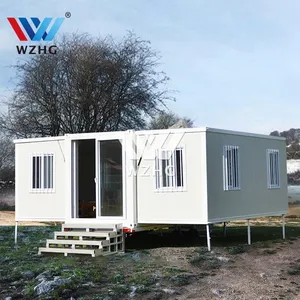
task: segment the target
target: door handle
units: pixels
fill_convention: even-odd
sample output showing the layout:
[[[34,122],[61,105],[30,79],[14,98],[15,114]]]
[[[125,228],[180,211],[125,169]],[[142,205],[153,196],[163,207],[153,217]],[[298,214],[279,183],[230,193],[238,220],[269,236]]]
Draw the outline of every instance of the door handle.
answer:
[[[97,210],[96,209],[96,206],[93,206],[93,211]]]

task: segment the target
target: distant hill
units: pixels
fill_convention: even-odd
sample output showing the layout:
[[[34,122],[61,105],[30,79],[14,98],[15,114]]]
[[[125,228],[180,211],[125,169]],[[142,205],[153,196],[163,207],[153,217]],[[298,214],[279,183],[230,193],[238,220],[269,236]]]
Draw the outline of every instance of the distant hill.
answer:
[[[291,128],[290,130],[280,132],[278,131],[274,131],[269,134],[272,136],[278,136],[285,137],[286,139],[287,159],[300,159],[300,129]]]

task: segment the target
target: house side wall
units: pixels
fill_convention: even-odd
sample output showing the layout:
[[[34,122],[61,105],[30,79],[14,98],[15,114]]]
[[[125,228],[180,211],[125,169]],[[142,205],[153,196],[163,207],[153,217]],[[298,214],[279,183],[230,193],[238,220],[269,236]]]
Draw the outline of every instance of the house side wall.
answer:
[[[207,131],[207,154],[208,198],[208,212],[209,222],[223,221],[237,219],[244,219],[253,217],[286,213],[288,208],[287,193],[286,154],[285,141],[279,140],[255,137],[230,134],[211,132]],[[235,146],[239,146],[240,178],[241,186],[241,190],[228,191],[224,191],[223,178],[223,145]],[[266,149],[278,149],[280,152],[279,156],[280,162],[280,188],[268,189],[267,172],[267,158]]]
[[[37,142],[19,143],[15,144],[16,150],[16,221],[27,220],[39,220],[44,221],[55,220],[59,221],[64,220],[65,216],[65,167],[64,144],[64,140],[59,140],[43,141]],[[32,155],[37,154],[54,153],[54,192],[31,191],[32,181],[31,167],[32,165]]]
[[[137,133],[137,146],[138,152],[137,159],[138,163],[137,196],[138,224],[202,224],[207,222],[206,179],[205,140],[205,132],[186,132],[182,131],[177,133],[150,133],[149,135]],[[185,188],[181,191],[157,191],[155,187],[155,149],[173,149],[177,146],[183,148],[184,165],[183,166],[185,174],[184,180],[185,182]]]

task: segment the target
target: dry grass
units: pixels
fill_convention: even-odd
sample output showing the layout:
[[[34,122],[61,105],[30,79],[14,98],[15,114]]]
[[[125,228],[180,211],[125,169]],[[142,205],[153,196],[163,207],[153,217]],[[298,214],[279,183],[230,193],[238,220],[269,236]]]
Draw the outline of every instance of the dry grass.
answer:
[[[287,216],[300,216],[300,205],[289,205],[289,210]]]
[[[13,211],[0,211],[0,226],[14,226],[15,224],[15,212]],[[35,222],[19,222],[19,225],[24,226],[43,226],[47,225],[45,223]]]

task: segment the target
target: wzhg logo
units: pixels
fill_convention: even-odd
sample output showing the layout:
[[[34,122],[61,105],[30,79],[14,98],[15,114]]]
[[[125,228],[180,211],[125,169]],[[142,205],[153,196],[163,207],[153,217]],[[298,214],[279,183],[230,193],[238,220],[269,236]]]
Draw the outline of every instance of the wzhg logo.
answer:
[[[32,25],[29,22],[27,18],[23,17],[18,18],[8,17],[8,20],[18,38],[22,42],[26,42],[30,41],[36,42],[43,41],[48,42],[53,40],[64,20],[64,18],[56,18],[53,23],[53,18],[46,17],[42,22],[36,17],[32,17],[30,18]],[[20,46],[18,45],[16,46],[18,54],[27,54],[25,53],[34,54],[40,54],[45,53],[56,54],[56,45],[47,46],[37,45],[32,45]],[[24,29],[22,31],[21,25]]]

